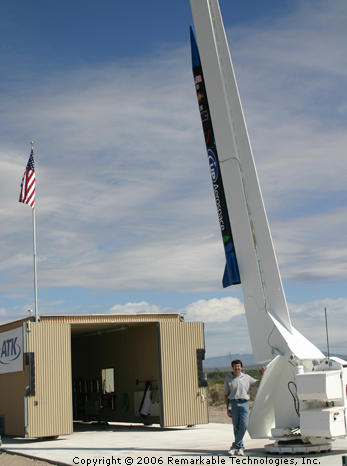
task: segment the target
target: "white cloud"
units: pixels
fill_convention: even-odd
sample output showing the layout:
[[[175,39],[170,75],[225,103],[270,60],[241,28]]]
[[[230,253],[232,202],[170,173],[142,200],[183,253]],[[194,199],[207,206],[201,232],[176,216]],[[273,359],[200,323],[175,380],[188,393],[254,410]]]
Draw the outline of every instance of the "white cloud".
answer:
[[[208,300],[200,300],[187,306],[184,310],[186,314],[186,320],[209,322],[226,322],[234,317],[244,313],[244,304],[237,298],[229,297],[219,299],[215,298]]]
[[[244,308],[243,304],[239,299],[231,297],[227,297],[219,299],[215,298],[208,300],[199,300],[179,310],[175,310],[170,307],[162,307],[154,304],[150,304],[145,301],[139,302],[130,302],[124,305],[116,305],[110,308],[106,313],[125,314],[150,313],[157,314],[171,312],[184,314],[185,321],[221,322],[225,322],[229,321],[234,317],[244,313]]]
[[[168,307],[163,307],[145,302],[136,302],[113,306],[107,313],[126,314],[152,313],[157,314],[170,312],[183,314],[186,322],[190,321],[205,322],[204,328],[206,347],[206,357],[210,357],[233,353],[252,353],[243,303],[239,299],[231,297],[226,297],[221,299],[199,300],[190,304],[185,307],[178,310]]]
[[[172,308],[162,308],[156,305],[152,305],[144,301],[136,303],[136,302],[132,303],[128,303],[124,305],[116,305],[107,311],[107,313],[112,314],[144,314],[142,313],[149,314],[159,314],[165,312],[172,312]]]

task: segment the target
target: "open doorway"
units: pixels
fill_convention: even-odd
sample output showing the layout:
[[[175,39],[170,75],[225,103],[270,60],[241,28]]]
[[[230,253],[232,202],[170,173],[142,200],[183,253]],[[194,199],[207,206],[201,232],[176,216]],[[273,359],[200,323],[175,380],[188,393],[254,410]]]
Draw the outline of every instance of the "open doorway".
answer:
[[[158,362],[158,324],[154,322],[144,322],[71,324],[71,347],[73,398],[73,420],[94,421],[160,423],[159,383]],[[151,413],[145,420],[140,416],[139,408],[147,382],[150,382],[151,408]]]

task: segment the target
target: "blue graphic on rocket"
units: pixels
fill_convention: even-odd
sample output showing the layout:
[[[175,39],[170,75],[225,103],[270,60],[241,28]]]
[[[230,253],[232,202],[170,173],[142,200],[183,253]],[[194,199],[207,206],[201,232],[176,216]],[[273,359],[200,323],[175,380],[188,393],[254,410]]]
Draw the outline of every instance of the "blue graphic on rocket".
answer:
[[[190,25],[191,50],[193,74],[202,124],[205,140],[212,183],[214,192],[218,216],[224,245],[226,260],[226,264],[223,279],[223,288],[235,284],[240,284],[240,277],[229,217],[226,202],[222,178],[221,177],[217,149],[214,137],[213,129],[204,81],[199,52],[192,28]]]

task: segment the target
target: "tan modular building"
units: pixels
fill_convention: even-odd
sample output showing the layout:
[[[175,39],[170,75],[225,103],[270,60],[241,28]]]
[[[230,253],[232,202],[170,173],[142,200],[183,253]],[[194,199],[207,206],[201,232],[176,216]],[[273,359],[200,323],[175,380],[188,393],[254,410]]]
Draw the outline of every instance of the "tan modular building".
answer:
[[[202,374],[202,360],[205,352],[204,343],[203,322],[183,322],[180,314],[142,314],[137,315],[86,315],[42,316],[37,323],[31,318],[16,321],[0,326],[0,433],[31,438],[56,436],[73,433],[73,421],[98,421],[157,424],[163,427],[208,423],[207,386]]]

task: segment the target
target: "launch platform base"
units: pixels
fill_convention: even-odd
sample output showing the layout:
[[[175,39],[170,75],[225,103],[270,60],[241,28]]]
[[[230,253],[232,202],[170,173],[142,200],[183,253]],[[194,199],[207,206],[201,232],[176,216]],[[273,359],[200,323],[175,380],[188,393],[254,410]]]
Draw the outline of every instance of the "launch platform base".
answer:
[[[312,444],[309,443],[305,444],[301,443],[295,444],[278,444],[276,441],[275,443],[266,445],[265,444],[264,449],[267,453],[290,454],[298,454],[329,452],[332,448],[332,443]]]

